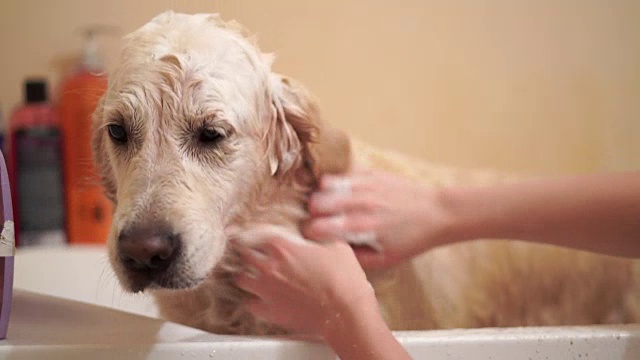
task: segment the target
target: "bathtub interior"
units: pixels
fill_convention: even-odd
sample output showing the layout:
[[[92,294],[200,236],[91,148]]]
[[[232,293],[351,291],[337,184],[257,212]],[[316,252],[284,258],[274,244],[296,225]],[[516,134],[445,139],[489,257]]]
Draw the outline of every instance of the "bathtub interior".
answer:
[[[511,328],[503,329],[457,329],[451,330],[395,332],[396,336],[415,358],[444,359],[604,359],[621,360],[640,359],[640,325],[613,326],[550,327]],[[151,321],[160,321],[157,309],[151,298],[144,295],[130,295],[121,289],[109,265],[104,247],[99,246],[75,246],[77,247],[21,248],[17,251],[15,265],[15,288],[94,305],[131,316],[141,315]],[[168,343],[157,344],[158,354],[169,354],[173,351],[189,349],[194,358],[209,358],[210,354],[227,355],[232,358],[257,351],[265,358],[283,359],[288,358],[336,358],[317,344],[295,341],[293,346],[288,340],[264,338],[222,337],[199,333],[202,338],[174,348]],[[298,354],[293,357],[283,354]]]
[[[16,288],[23,289],[67,299],[80,301],[154,318],[159,316],[156,306],[148,295],[126,293],[120,286],[109,264],[105,247],[97,245],[75,246],[23,247],[18,249],[15,262],[14,283]]]

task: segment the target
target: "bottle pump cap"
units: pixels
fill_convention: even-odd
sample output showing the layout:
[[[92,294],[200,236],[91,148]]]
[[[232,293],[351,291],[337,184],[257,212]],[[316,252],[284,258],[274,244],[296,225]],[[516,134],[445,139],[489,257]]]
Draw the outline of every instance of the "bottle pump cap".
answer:
[[[47,101],[47,84],[45,80],[41,79],[27,79],[24,84],[25,97],[26,103],[39,103]]]
[[[83,67],[93,72],[100,72],[104,70],[104,64],[99,53],[99,46],[96,38],[99,33],[113,34],[118,33],[118,28],[114,26],[102,25],[91,25],[81,28],[81,30],[85,39],[82,54],[82,58],[81,62]]]

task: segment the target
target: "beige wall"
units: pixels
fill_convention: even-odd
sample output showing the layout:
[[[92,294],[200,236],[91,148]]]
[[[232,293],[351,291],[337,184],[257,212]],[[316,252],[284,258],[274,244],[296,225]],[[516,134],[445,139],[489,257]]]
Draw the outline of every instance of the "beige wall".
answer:
[[[128,33],[164,9],[188,12],[221,12],[225,19],[235,18],[259,35],[262,49],[277,54],[276,70],[301,79],[320,99],[327,120],[374,144],[390,147],[434,161],[457,165],[542,173],[583,172],[604,169],[640,168],[640,8],[639,1],[569,0],[512,0],[479,2],[474,0],[328,1],[189,1],[1,0],[0,11],[0,104],[5,112],[21,98],[21,79],[28,74],[45,74],[56,83],[56,67],[77,50],[81,40],[74,30],[80,26],[96,22],[117,25]],[[114,53],[113,41],[104,41],[110,55]]]

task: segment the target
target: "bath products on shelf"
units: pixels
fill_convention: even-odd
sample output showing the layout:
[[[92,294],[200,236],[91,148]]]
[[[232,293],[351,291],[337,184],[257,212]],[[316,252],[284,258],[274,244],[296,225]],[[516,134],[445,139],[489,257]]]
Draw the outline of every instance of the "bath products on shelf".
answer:
[[[61,137],[55,112],[48,100],[46,80],[33,79],[24,81],[25,103],[14,110],[9,123],[9,156],[11,183],[13,192],[16,241],[18,246],[65,244],[66,240],[64,230],[64,208],[61,154]]]
[[[109,231],[112,213],[111,204],[104,195],[92,161],[91,144],[91,117],[99,99],[106,89],[107,80],[103,73],[103,65],[97,51],[96,33],[103,30],[102,26],[95,28],[87,28],[85,32],[86,37],[81,60],[74,72],[65,78],[59,90],[58,112],[60,117],[63,140],[63,155],[65,186],[66,214],[66,230],[69,243],[105,243]]]

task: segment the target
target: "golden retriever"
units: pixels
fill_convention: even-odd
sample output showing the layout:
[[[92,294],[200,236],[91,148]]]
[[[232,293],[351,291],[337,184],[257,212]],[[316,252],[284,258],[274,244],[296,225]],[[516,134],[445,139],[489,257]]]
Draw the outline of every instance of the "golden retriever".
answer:
[[[301,84],[271,71],[272,56],[262,53],[241,26],[210,14],[186,15],[166,11],[128,36],[116,67],[110,75],[108,89],[95,110],[93,144],[95,160],[107,194],[116,207],[108,244],[110,261],[123,287],[132,292],[147,291],[154,295],[164,318],[217,333],[240,334],[282,334],[282,329],[254,318],[240,306],[247,294],[235,287],[232,280],[240,265],[228,237],[259,224],[270,224],[299,237],[299,224],[307,215],[305,208],[308,195],[322,174],[344,172],[354,165],[392,170],[434,186],[509,180],[497,174],[452,169],[369,146],[324,123],[314,100]],[[467,327],[588,324],[637,321],[640,313],[638,275],[631,261],[545,246],[490,240],[478,241],[438,248],[391,269],[368,274],[390,327],[397,330]]]

